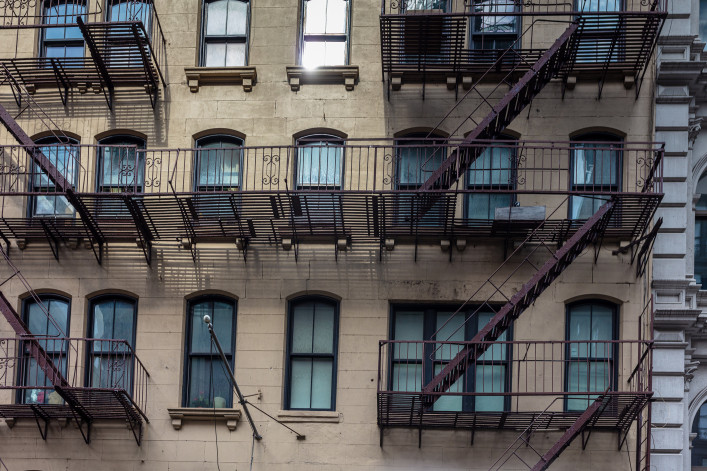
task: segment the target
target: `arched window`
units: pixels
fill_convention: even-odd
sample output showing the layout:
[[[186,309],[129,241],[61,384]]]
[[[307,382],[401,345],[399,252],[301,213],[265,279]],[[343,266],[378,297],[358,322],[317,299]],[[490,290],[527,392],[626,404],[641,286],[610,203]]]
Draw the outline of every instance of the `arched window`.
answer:
[[[707,467],[707,403],[703,403],[697,413],[694,419],[691,432],[697,435],[692,442],[691,457],[691,466],[696,467]]]
[[[325,134],[313,134],[297,138],[296,174],[297,189],[341,189],[343,169],[344,147],[344,139],[337,136]]]
[[[470,165],[467,175],[467,189],[480,191],[467,195],[466,206],[466,216],[470,221],[477,220],[491,220],[495,218],[495,208],[511,207],[516,197],[513,193],[503,193],[504,190],[513,191],[516,171],[516,143],[511,137],[501,136],[498,143],[485,149],[481,155]]]
[[[68,342],[64,339],[68,336],[70,315],[70,300],[62,296],[54,295],[40,295],[41,306],[34,298],[27,298],[22,304],[23,320],[32,334],[40,338],[39,342],[53,362],[59,369],[62,374],[66,375],[66,357],[68,349]],[[34,358],[30,357],[28,347],[22,346],[23,358],[19,381],[26,389],[21,390],[20,402],[27,404],[59,404],[63,401],[53,390],[53,385],[46,377]]]
[[[243,140],[237,137],[226,135],[214,135],[201,138],[196,141],[197,152],[195,154],[195,169],[197,169],[195,177],[195,191],[237,191],[242,185],[242,176]]]
[[[137,316],[137,301],[130,297],[119,295],[104,295],[91,300],[90,305],[88,331],[89,338],[94,339],[88,343],[87,380],[87,386],[95,388],[118,388],[131,391],[132,385],[133,363]]]
[[[567,305],[566,320],[567,344],[565,370],[566,391],[571,393],[582,392],[590,394],[568,395],[565,404],[568,411],[585,410],[598,396],[616,385],[618,374],[617,345],[611,341],[618,339],[618,308],[615,304],[600,300],[586,300]]]
[[[572,196],[570,203],[570,218],[584,220],[589,218],[611,197],[607,194],[620,191],[622,175],[622,139],[615,135],[604,133],[591,133],[573,137],[571,145],[571,160],[570,164],[571,180],[571,191],[575,193],[579,192],[587,194]]]
[[[248,55],[248,43],[250,4],[248,0],[204,0],[202,16],[202,37],[200,66],[209,67],[224,67],[243,66],[247,65]]]
[[[54,217],[74,215],[74,210],[65,197],[55,195],[57,191],[53,184],[37,164],[33,163],[31,183],[33,193],[38,193],[38,195],[31,197],[29,203],[29,211],[32,216],[50,216]],[[41,145],[40,150],[49,160],[69,183],[76,186],[78,175],[80,154],[77,141],[71,138],[61,139],[53,137],[37,139],[36,144]]]
[[[231,381],[222,365],[217,348],[212,341],[208,328],[203,319],[205,315],[209,315],[216,334],[229,364],[233,368],[234,364],[236,333],[236,301],[230,298],[210,295],[190,300],[188,304],[187,325],[185,340],[185,379],[183,387],[183,407],[204,407],[231,408],[233,395]]]
[[[335,410],[338,342],[338,303],[330,298],[317,296],[298,298],[290,303],[288,321],[287,364],[286,409],[323,410]]]
[[[126,135],[114,136],[100,140],[99,144],[106,147],[100,147],[98,154],[97,182],[98,192],[118,193],[123,192],[142,192],[144,183],[145,163],[145,141],[137,137]]]
[[[443,137],[436,134],[427,139],[428,133],[408,133],[396,139],[397,158],[396,173],[396,189],[405,190],[411,190],[416,189],[424,183],[440,166],[446,157],[446,148],[441,146]]]
[[[84,41],[82,33],[76,24],[76,16],[85,16],[86,10],[85,3],[77,0],[45,0],[42,5],[42,25],[53,25],[49,27],[42,28],[41,39],[41,56],[49,58],[78,58],[84,56]]]

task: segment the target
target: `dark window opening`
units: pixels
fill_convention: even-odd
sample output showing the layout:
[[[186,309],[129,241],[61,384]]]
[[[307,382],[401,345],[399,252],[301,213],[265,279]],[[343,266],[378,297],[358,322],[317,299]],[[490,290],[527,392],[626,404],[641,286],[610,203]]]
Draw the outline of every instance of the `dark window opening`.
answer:
[[[569,191],[593,193],[588,195],[572,196],[570,203],[570,219],[585,220],[589,218],[605,203],[611,198],[605,193],[615,193],[621,190],[622,168],[622,138],[609,134],[592,133],[573,138],[573,140],[586,142],[575,142],[571,143],[572,150],[570,167],[571,175],[571,187]]]

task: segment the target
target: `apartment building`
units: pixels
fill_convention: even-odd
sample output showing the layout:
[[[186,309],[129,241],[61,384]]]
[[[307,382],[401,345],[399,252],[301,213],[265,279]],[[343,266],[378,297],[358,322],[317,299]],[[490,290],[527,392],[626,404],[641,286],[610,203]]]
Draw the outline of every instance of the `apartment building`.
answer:
[[[1,2],[0,173],[2,262],[0,286],[0,469],[34,469],[263,469],[656,469],[650,453],[653,343],[650,256],[660,226],[652,222],[662,200],[664,145],[654,142],[654,49],[668,9],[660,0],[540,2],[441,0],[12,0]],[[207,314],[224,353],[222,359],[203,319]],[[231,367],[244,399],[234,393],[226,365]]]

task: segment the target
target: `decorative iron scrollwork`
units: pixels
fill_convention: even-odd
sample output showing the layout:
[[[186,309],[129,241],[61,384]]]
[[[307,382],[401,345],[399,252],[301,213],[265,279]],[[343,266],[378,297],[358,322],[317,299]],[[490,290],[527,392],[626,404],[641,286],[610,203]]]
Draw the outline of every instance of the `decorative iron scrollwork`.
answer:
[[[262,182],[264,186],[275,186],[279,185],[279,165],[280,159],[279,155],[274,154],[272,155],[263,155],[263,173]]]
[[[159,187],[161,183],[160,176],[161,172],[162,156],[147,157],[145,161],[146,170],[145,187],[149,188],[154,187]]]
[[[522,151],[517,154],[515,159],[514,166],[514,171],[509,179],[511,184],[516,185],[524,185],[526,182],[525,171],[522,175],[520,170],[524,170],[524,166],[527,160],[526,154]]]
[[[393,180],[393,161],[394,159],[392,154],[385,154],[383,157],[384,166],[383,171],[383,182],[385,186],[392,184]]]

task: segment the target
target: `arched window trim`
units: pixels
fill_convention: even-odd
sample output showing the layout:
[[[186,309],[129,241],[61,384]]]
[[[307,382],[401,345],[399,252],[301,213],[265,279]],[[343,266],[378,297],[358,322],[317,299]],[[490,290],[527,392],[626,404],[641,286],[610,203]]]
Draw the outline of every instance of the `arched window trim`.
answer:
[[[285,380],[284,409],[289,410],[336,410],[337,383],[338,373],[339,328],[340,324],[340,304],[338,300],[324,295],[305,295],[290,299],[287,303],[287,326],[286,349]],[[331,407],[327,409],[309,408],[310,409],[291,408],[291,402],[292,376],[292,366],[291,366],[293,355],[292,351],[294,323],[293,319],[295,306],[309,302],[322,303],[334,307],[333,344],[332,362],[331,395]]]
[[[602,306],[611,309],[612,313],[612,337],[610,340],[618,340],[620,337],[620,305],[600,298],[590,298],[578,300],[565,305],[565,340],[569,342],[570,338],[570,318],[572,309],[583,306]],[[618,384],[619,361],[620,363],[618,344],[614,342],[611,354],[611,361],[613,364],[613,375],[609,378],[612,389]],[[565,358],[569,361],[565,364],[564,373],[564,390],[569,393],[569,371],[571,354],[570,351],[571,346],[568,342],[565,349]],[[574,410],[576,409],[570,409],[569,404],[570,397],[567,393],[564,397],[564,411]],[[574,395],[578,396],[582,396],[581,391]]]
[[[232,327],[231,336],[231,345],[220,344],[226,356],[230,357],[229,365],[233,370],[235,366],[237,326],[238,314],[238,300],[229,296],[218,294],[202,294],[197,296],[186,298],[186,316],[184,342],[184,353],[182,395],[182,407],[194,407],[189,405],[190,400],[189,389],[191,384],[190,374],[191,372],[190,367],[191,349],[193,326],[192,324],[193,318],[192,312],[195,305],[205,302],[222,302],[231,305],[233,309]],[[213,352],[209,354],[214,362],[214,374],[222,371],[218,365],[221,361],[215,346]],[[233,388],[231,385],[228,396],[227,394],[225,407],[229,408],[233,406]],[[223,342],[222,337],[218,341]]]
[[[214,134],[204,135],[195,140],[195,146],[197,150],[194,153],[193,166],[194,164],[193,181],[194,191],[221,191],[225,190],[234,191],[243,187],[244,152],[235,150],[244,146],[245,140],[239,136],[223,133],[216,133]],[[210,183],[207,170],[207,184],[201,183],[201,161],[206,153],[211,159],[210,149],[233,149],[230,153],[238,152],[238,180],[234,186],[230,181],[227,185],[223,177],[226,156],[222,154],[219,157],[218,152],[213,157],[216,167],[221,167],[221,180]],[[203,147],[211,143],[231,141],[232,145],[209,148]],[[215,167],[214,171],[214,180],[217,180],[216,175],[219,173]],[[220,158],[224,159],[219,164],[218,159]],[[235,160],[233,155],[229,157]]]

